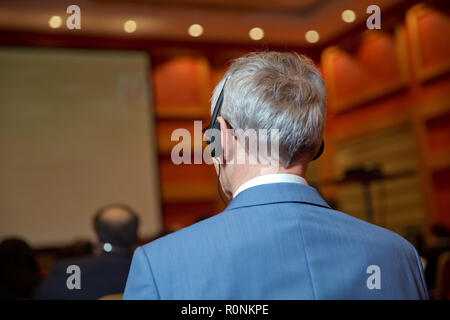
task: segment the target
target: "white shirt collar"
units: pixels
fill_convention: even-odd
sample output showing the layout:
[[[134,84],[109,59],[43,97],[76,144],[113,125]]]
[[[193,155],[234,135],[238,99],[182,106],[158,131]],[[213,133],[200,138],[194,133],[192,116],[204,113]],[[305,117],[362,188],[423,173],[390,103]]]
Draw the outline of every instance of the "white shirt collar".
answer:
[[[275,183],[296,183],[308,185],[307,181],[303,177],[292,174],[278,173],[280,174],[269,174],[256,177],[249,180],[244,183],[234,192],[233,197],[234,198],[240,193],[245,190],[255,186],[266,184]]]

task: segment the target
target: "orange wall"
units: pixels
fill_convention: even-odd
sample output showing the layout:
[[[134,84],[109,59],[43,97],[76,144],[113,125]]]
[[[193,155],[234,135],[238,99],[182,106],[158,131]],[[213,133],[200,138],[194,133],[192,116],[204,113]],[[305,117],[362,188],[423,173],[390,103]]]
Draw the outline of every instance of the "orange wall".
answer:
[[[450,111],[449,107],[450,79],[449,75],[450,47],[448,41],[441,41],[450,30],[448,16],[436,10],[418,6],[410,9],[404,18],[389,30],[366,32],[353,36],[352,43],[346,40],[345,44],[323,49],[321,66],[328,89],[328,118],[326,132],[327,148],[318,173],[323,177],[335,177],[333,149],[335,144],[350,138],[404,123],[410,123],[415,129],[421,179],[427,204],[427,225],[440,222],[450,225],[449,201],[448,192],[450,181],[445,173],[450,166],[449,162],[438,160],[450,152]],[[209,105],[208,100],[214,85],[223,73],[225,62],[242,54],[246,50],[224,52],[219,63],[206,52],[196,50],[190,53],[183,52],[179,54],[169,51],[165,56],[160,54],[155,59],[153,75],[155,98],[157,114],[164,115],[158,119],[159,137],[162,150],[170,150],[170,130],[180,125],[192,130],[193,119],[208,119]],[[182,183],[198,190],[190,205],[183,203],[177,204],[177,197],[184,200],[191,191],[179,190],[179,195],[173,195],[164,201],[164,217],[167,227],[187,224],[205,211],[199,208],[220,210],[216,188],[216,180],[212,166],[183,165],[178,168],[168,163],[169,157],[160,157],[161,179],[162,186]],[[201,188],[213,189],[207,191]]]
[[[350,138],[403,124],[410,124],[414,130],[419,162],[419,174],[427,209],[426,223],[428,228],[435,223],[442,223],[450,227],[450,181],[448,172],[450,165],[450,44],[446,39],[450,39],[450,21],[447,13],[421,5],[409,8],[404,20],[387,30],[366,32],[354,38],[351,44],[333,46],[324,50],[322,54],[321,64],[328,88],[328,120],[326,131],[328,142],[328,152],[323,168],[333,168],[334,162],[333,145]],[[335,175],[334,170],[326,170],[324,177]]]
[[[405,12],[398,13],[396,23],[380,31],[355,31],[341,38],[335,45],[311,48],[294,48],[266,46],[187,43],[78,38],[43,35],[0,35],[0,43],[17,45],[125,49],[147,50],[152,58],[151,75],[158,141],[159,177],[162,189],[162,201],[164,224],[167,229],[176,229],[196,221],[200,215],[218,213],[223,207],[217,194],[217,181],[213,167],[206,165],[173,165],[170,160],[170,150],[176,142],[170,141],[170,134],[176,128],[183,127],[193,132],[193,120],[203,120],[205,125],[209,118],[209,100],[212,89],[220,78],[230,60],[247,52],[260,49],[293,50],[310,55],[320,66],[327,84],[328,92],[328,110],[326,132],[327,147],[319,163],[319,175],[323,178],[335,177],[335,160],[334,153],[338,142],[372,132],[405,123],[410,123],[414,129],[420,168],[421,183],[427,207],[427,227],[436,222],[442,222],[450,226],[449,196],[450,182],[448,171],[450,167],[450,104],[450,42],[450,30],[448,12],[417,6]],[[333,194],[333,189],[324,191]]]

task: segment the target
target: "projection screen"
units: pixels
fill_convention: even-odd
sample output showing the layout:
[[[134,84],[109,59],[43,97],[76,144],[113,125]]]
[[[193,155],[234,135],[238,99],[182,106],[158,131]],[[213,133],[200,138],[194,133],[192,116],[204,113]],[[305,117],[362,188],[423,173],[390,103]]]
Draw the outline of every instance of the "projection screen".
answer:
[[[150,104],[149,57],[144,52],[70,49],[0,47],[0,237],[20,236],[35,246],[48,246],[65,244],[78,239],[93,238],[92,217],[94,212],[103,205],[117,202],[129,204],[139,212],[141,223],[139,230],[140,236],[152,236],[161,229],[161,220],[153,116]]]

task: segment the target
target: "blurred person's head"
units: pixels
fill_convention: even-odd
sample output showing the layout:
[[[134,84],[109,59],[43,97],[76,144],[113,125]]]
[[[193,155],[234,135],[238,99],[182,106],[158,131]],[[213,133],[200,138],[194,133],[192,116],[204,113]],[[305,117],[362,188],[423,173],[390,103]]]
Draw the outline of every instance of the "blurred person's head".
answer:
[[[450,237],[450,230],[445,226],[441,224],[436,224],[432,226],[432,234],[437,238],[446,238]]]
[[[130,249],[134,246],[137,240],[137,232],[139,221],[138,215],[131,207],[124,204],[110,204],[99,209],[94,216],[94,227],[98,240],[101,244],[105,244],[109,245],[113,248]]]
[[[26,299],[32,297],[34,290],[38,284],[40,279],[38,267],[34,251],[26,242],[21,239],[15,238],[4,239],[0,244],[0,299]]]
[[[450,231],[445,225],[441,224],[436,224],[432,226],[431,231],[431,232],[434,237],[435,245],[440,246],[450,246]]]
[[[217,121],[220,123],[224,162],[220,166],[220,179],[223,188],[228,197],[244,182],[256,176],[273,173],[288,173],[305,176],[307,165],[317,153],[321,145],[326,111],[326,91],[324,83],[318,70],[309,58],[295,53],[267,52],[258,52],[236,59],[215,89],[212,98],[211,110],[214,109],[222,88],[224,88],[223,103]],[[263,141],[264,135],[257,137],[258,143],[275,146],[270,139],[270,129],[278,130],[278,150],[269,154],[271,161],[275,160],[277,165],[268,167],[258,162],[238,161],[242,152],[248,156],[253,152],[246,141],[239,138],[239,134],[243,132],[261,132],[260,128],[267,130],[269,138]],[[218,162],[214,161],[217,170],[219,169]],[[260,161],[260,153],[255,157]]]

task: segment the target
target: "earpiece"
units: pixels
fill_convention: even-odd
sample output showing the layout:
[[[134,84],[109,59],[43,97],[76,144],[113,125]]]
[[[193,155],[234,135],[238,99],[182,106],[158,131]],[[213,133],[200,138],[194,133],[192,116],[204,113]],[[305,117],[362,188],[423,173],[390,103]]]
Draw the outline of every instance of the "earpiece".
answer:
[[[324,141],[323,139],[320,147],[317,153],[312,160],[315,160],[319,158],[322,154],[324,150]]]
[[[222,146],[220,134],[217,138],[213,133],[221,130],[219,121],[217,123],[217,116],[219,115],[221,107],[223,102],[224,96],[224,90],[228,77],[227,77],[224,82],[223,86],[218,98],[214,109],[211,118],[210,124],[202,130],[204,132],[209,130],[206,137],[205,136],[205,141],[207,145],[213,144],[214,147],[210,148],[211,156],[212,158],[221,156],[222,152]],[[216,130],[210,130],[214,128]]]
[[[220,133],[217,137],[217,132],[220,132],[221,129],[220,124],[217,120],[217,115],[218,117],[223,102],[224,94],[224,88],[227,81],[229,77],[227,77],[224,82],[223,86],[218,98],[212,115],[211,120],[209,125],[203,129],[203,133],[208,130],[205,140],[206,144],[210,145],[210,154],[212,158],[219,157],[222,155],[222,146]],[[218,166],[218,191],[219,195],[225,206],[229,205],[228,204],[222,195],[220,188],[220,174],[221,166],[219,161]]]
[[[222,154],[222,146],[221,139],[220,135],[214,134],[210,131],[210,132],[206,138],[206,140],[205,138],[207,144],[210,145],[210,150],[211,156],[212,158],[216,157],[220,157]],[[207,129],[209,130],[213,129],[217,134],[217,132],[221,130],[220,123],[216,121],[212,126],[213,127],[209,128]]]

